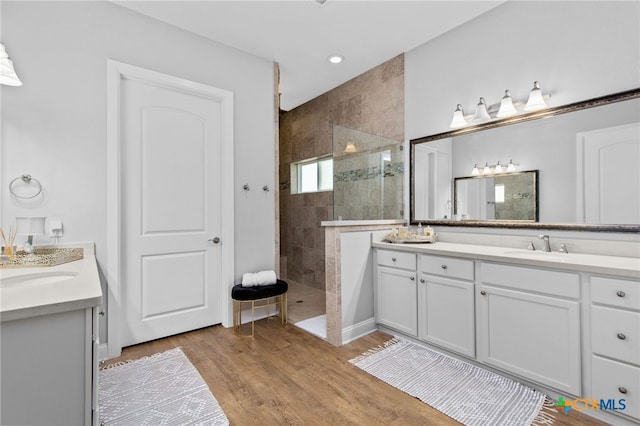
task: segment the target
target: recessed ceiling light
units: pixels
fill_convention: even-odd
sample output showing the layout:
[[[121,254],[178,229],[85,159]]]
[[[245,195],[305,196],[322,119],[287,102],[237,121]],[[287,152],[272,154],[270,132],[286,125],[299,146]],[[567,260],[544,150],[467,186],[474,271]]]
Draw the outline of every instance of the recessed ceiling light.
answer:
[[[334,64],[338,64],[342,62],[344,59],[345,58],[341,55],[330,55],[327,59],[330,63]]]

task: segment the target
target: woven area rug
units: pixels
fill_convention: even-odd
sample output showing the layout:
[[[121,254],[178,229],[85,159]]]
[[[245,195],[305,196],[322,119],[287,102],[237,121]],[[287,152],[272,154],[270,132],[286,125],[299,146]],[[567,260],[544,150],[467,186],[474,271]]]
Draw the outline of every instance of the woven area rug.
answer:
[[[99,409],[100,419],[105,426],[120,425],[155,425],[229,425],[228,420],[218,403],[211,393],[207,384],[179,347],[168,351],[128,362],[106,367],[99,372]]]
[[[354,365],[387,383],[424,402],[450,417],[468,426],[507,425],[551,425],[554,420],[552,403],[544,394],[509,379],[467,363],[444,355],[404,339],[394,338],[380,347],[373,349],[350,361]]]

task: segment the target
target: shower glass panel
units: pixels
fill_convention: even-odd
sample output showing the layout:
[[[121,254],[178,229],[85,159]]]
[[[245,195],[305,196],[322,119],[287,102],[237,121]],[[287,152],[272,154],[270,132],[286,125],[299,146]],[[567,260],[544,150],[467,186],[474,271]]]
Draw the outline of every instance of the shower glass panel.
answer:
[[[334,208],[333,217],[337,220],[358,220],[403,219],[403,210],[404,165],[403,144],[397,141],[369,134],[345,127],[333,125],[333,202]]]

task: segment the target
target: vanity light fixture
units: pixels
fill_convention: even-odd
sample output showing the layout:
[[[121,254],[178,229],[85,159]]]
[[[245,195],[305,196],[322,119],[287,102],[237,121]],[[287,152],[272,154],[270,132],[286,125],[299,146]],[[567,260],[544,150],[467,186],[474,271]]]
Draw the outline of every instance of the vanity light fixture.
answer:
[[[515,172],[516,170],[516,163],[515,165],[511,159],[506,167],[501,164],[501,161],[497,161],[496,165],[490,165],[485,161],[485,165],[482,170],[478,168],[477,162],[474,166],[471,172],[471,176],[489,175],[496,174],[501,174]]]
[[[464,115],[461,104],[457,104],[456,110],[454,112],[452,121],[450,125],[450,128],[458,128],[463,127],[467,125],[467,123],[464,117]]]
[[[327,59],[330,63],[334,64],[338,64],[344,61],[344,56],[340,55],[329,55]]]
[[[480,97],[478,105],[477,105],[475,114],[472,120],[473,123],[476,123],[486,121],[491,119],[491,118],[487,110],[487,108],[484,97]]]
[[[517,114],[518,112],[514,106],[513,103],[510,92],[509,90],[505,90],[505,94],[502,99],[499,110],[496,116],[498,118],[502,118],[512,116]]]
[[[6,52],[5,46],[0,42],[0,84],[12,86],[21,86],[22,84],[16,73],[14,68],[13,63]]]
[[[542,109],[547,107],[547,105],[543,98],[542,92],[539,85],[538,81],[534,81],[534,86],[529,95],[528,100],[524,108],[525,111],[534,111]]]

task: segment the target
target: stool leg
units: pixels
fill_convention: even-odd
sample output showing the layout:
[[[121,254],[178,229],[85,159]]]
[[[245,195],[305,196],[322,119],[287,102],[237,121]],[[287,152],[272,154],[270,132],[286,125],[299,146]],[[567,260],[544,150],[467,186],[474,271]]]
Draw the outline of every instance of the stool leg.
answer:
[[[282,324],[283,328],[288,322],[287,314],[288,300],[287,292],[286,292],[281,295],[281,304],[280,308],[281,310]]]
[[[235,300],[233,302],[233,322],[234,332],[239,335],[240,334],[241,316],[241,304],[239,301]]]
[[[254,337],[255,319],[254,317],[255,301],[252,300],[251,303],[251,311],[252,315],[251,322],[251,336]]]

